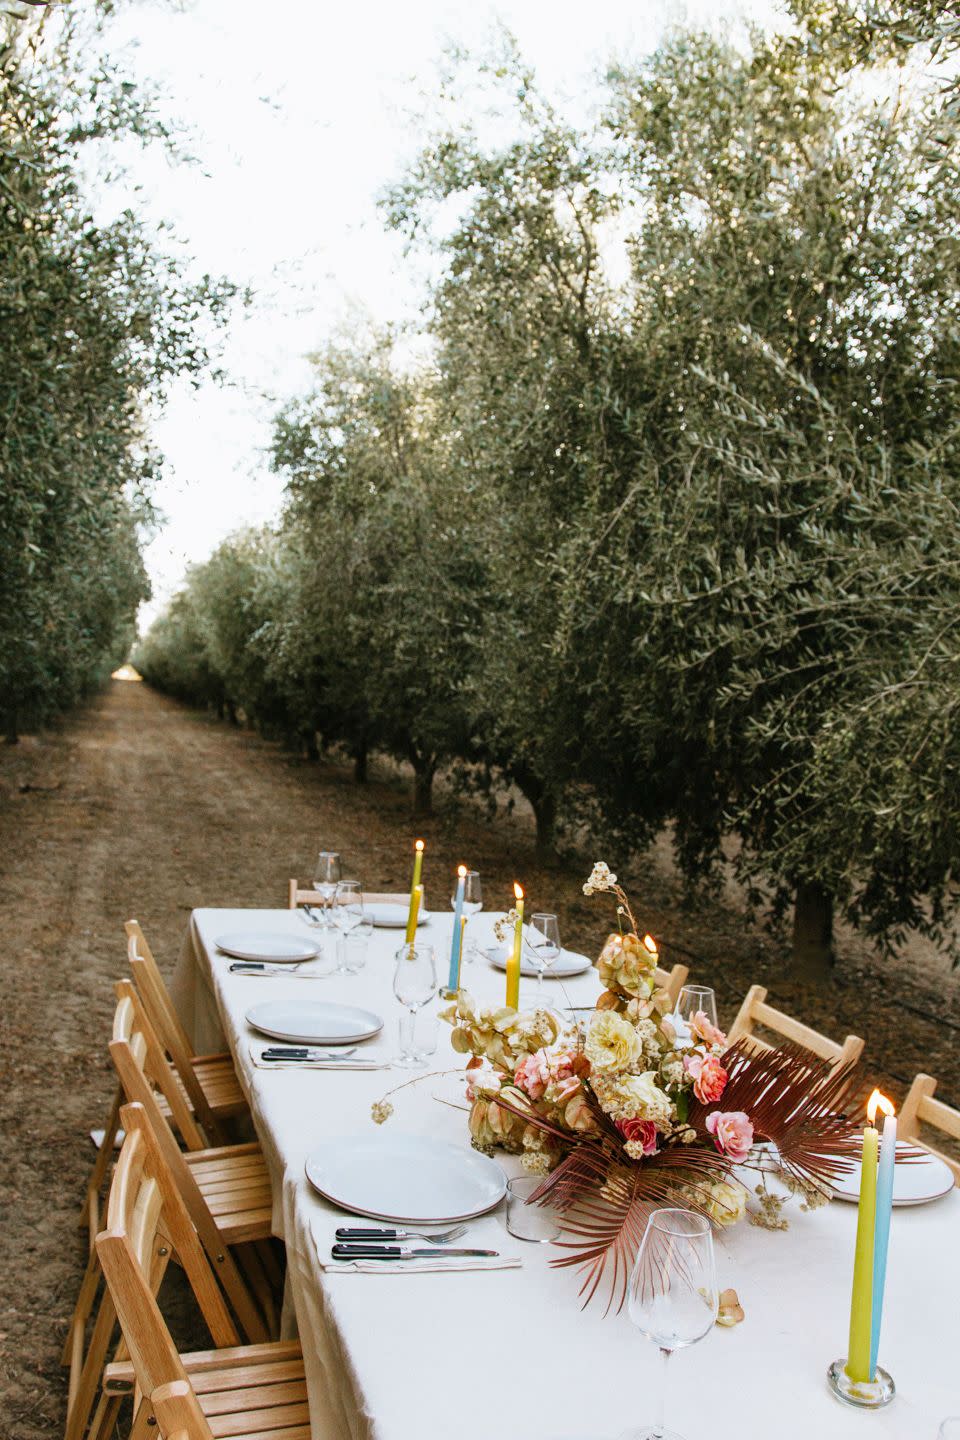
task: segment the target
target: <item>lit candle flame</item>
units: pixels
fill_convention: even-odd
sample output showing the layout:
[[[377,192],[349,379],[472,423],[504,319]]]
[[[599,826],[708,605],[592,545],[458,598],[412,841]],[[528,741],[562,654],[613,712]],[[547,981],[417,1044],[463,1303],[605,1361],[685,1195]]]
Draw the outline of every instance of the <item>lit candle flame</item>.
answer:
[[[421,853],[425,847],[425,843],[422,839],[418,839],[415,843],[415,849]]]
[[[524,898],[524,892],[522,888],[518,883],[514,882],[514,891],[515,897],[518,901]]]
[[[642,942],[648,953],[655,957],[659,955],[658,947],[651,934],[646,934],[643,938]]]
[[[461,879],[465,878],[468,872],[465,865],[462,864],[458,866],[457,874]]]
[[[892,1102],[877,1089],[874,1089],[867,1103],[867,1113],[871,1126],[875,1121],[878,1109],[885,1115],[894,1115],[895,1107]]]

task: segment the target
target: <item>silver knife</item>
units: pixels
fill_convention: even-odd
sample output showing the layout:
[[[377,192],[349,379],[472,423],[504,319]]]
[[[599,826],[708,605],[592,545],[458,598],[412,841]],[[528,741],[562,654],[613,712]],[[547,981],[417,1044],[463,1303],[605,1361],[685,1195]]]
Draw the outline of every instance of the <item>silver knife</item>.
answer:
[[[332,1246],[332,1259],[341,1260],[370,1259],[391,1260],[403,1260],[417,1258],[434,1259],[448,1257],[481,1257],[496,1258],[500,1253],[492,1250],[437,1247],[418,1249],[401,1246],[347,1244],[343,1243]]]

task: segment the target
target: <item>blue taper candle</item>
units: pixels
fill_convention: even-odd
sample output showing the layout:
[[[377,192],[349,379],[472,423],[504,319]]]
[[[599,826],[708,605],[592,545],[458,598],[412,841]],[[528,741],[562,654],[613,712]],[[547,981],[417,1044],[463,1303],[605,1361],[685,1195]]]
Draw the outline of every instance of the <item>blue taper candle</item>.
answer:
[[[455,896],[455,907],[448,980],[448,990],[455,991],[458,987],[460,958],[461,924],[467,869],[466,865],[459,865],[458,870],[458,880]]]
[[[876,1373],[882,1319],[889,1238],[892,1209],[897,1133],[897,1122],[895,1114],[887,1113],[884,1121],[878,1169],[875,1226],[870,1371],[871,1377]],[[877,1104],[884,1109],[890,1103],[879,1095]]]

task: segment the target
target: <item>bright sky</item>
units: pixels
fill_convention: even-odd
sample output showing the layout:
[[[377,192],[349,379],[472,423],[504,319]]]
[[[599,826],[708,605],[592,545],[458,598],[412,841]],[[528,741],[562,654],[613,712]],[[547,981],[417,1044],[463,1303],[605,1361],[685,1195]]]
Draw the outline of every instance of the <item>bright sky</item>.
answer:
[[[509,27],[550,93],[578,109],[595,95],[594,76],[610,57],[636,55],[651,49],[667,25],[770,14],[774,0],[595,0],[574,4],[562,0],[357,0],[352,4],[294,0],[271,6],[255,0],[188,0],[179,10],[167,4],[126,6],[111,27],[111,48],[123,51],[135,73],[162,86],[164,114],[181,122],[197,165],[173,164],[160,153],[132,153],[132,179],[142,190],[135,208],[170,221],[198,273],[224,274],[255,291],[253,308],[232,325],[221,360],[231,383],[176,392],[152,431],[169,464],[155,499],[167,522],[145,552],[155,594],[141,619],[147,623],[180,582],[187,563],[204,558],[233,528],[270,519],[278,512],[282,487],[266,466],[270,421],[279,400],[305,388],[310,378],[305,355],[359,312],[380,321],[411,318],[424,291],[425,272],[384,229],[376,208],[377,196],[417,151],[419,96],[431,90],[441,49],[448,38],[480,49],[490,38],[498,18]]]

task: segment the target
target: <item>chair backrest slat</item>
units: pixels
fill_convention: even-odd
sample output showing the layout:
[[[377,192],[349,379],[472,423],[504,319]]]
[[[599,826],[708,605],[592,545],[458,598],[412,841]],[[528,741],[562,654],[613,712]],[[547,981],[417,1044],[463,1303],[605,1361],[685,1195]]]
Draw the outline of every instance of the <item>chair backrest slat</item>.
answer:
[[[822,1059],[830,1061],[852,1062],[860,1058],[864,1044],[862,1038],[849,1034],[841,1044],[766,1003],[767,990],[757,984],[749,988],[735,1020],[728,1033],[730,1043],[746,1038],[759,1049],[771,1049],[769,1043],[753,1033],[755,1025],[759,1024],[810,1051]]]
[[[127,1098],[141,1105],[165,1163],[208,1258],[213,1264],[248,1341],[267,1340],[267,1329],[229,1248],[224,1242],[198,1184],[182,1153],[136,1058],[128,1038],[138,1001],[130,981],[120,981],[114,986],[118,1001],[114,1022],[114,1034],[110,1044],[110,1053]]]
[[[115,987],[118,1003],[114,1019],[114,1029],[110,1050],[128,1101],[140,1101],[150,1108],[143,1092],[150,1089],[151,1080],[166,1100],[175,1124],[189,1149],[196,1150],[206,1148],[207,1142],[196,1121],[180,1085],[134,987],[130,981],[119,981]]]
[[[677,963],[668,971],[657,967],[655,974],[655,982],[658,987],[669,994],[672,1006],[675,1007],[679,999],[680,992],[687,980],[689,972],[689,967]]]
[[[960,1113],[934,1097],[938,1082],[936,1078],[920,1072],[914,1079],[901,1110],[898,1125],[898,1135],[902,1138],[921,1145],[938,1158],[944,1161],[953,1173],[956,1185],[960,1185],[960,1162],[955,1158],[928,1144],[920,1138],[919,1131],[921,1123],[939,1130],[954,1139],[960,1140]]]
[[[290,878],[288,886],[288,908],[294,910],[300,904],[322,906],[325,902],[323,896],[310,888],[300,888],[296,878]],[[369,892],[363,891],[364,903],[377,904],[397,904],[408,906],[410,899],[409,892]]]

